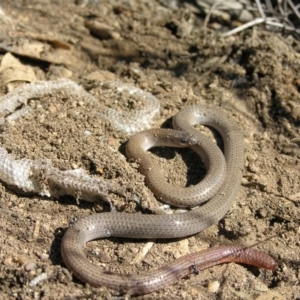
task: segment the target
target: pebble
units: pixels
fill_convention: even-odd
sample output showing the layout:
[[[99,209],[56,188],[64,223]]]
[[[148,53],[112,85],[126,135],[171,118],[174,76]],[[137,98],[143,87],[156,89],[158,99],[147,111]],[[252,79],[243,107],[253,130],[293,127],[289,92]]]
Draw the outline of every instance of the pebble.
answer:
[[[107,143],[109,146],[113,146],[117,145],[117,140],[115,138],[111,137],[109,137]]]
[[[42,253],[40,257],[41,259],[41,260],[45,261],[48,260],[49,256],[47,253]]]
[[[251,162],[249,165],[249,170],[253,173],[259,173],[260,169],[260,168],[256,166],[256,164]]]
[[[35,261],[31,261],[27,263],[24,265],[25,272],[26,271],[28,272],[34,269],[36,269],[37,265]]]
[[[189,253],[189,243],[188,239],[184,239],[180,241],[179,240],[179,244],[178,247],[176,247],[179,252],[180,252],[180,256],[179,257],[183,256]]]
[[[53,105],[51,105],[48,107],[48,111],[53,114],[57,112],[57,107]]]
[[[248,159],[249,163],[252,163],[256,161],[257,160],[257,156],[252,154],[248,154],[247,157],[247,161]]]
[[[258,217],[265,218],[268,216],[268,212],[265,208],[261,208],[257,210],[257,214],[260,216]]]
[[[207,289],[208,292],[212,293],[216,293],[218,290],[220,286],[220,283],[217,281],[213,281],[209,283]]]
[[[85,132],[84,130],[84,135],[87,136],[93,135],[92,134],[92,132],[88,130],[86,130]]]
[[[12,263],[12,257],[8,257],[3,261],[5,262],[3,262],[5,266],[10,266]]]
[[[100,261],[103,263],[109,263],[111,261],[111,257],[110,256],[106,254],[102,254],[100,257]]]

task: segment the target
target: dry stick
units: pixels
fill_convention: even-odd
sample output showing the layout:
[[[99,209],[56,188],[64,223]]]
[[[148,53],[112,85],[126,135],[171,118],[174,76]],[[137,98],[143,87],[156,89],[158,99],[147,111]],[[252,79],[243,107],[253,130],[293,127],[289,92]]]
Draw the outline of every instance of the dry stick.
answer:
[[[146,243],[136,256],[130,263],[130,265],[134,265],[141,262],[153,246],[156,241],[156,239],[151,239]]]
[[[220,4],[221,0],[216,1],[213,5],[212,5],[207,14],[204,20],[203,26],[204,32],[204,36],[205,42],[206,44],[206,38],[207,30],[206,32],[207,26],[207,25],[213,12],[216,7]]]
[[[300,14],[294,4],[291,0],[287,0],[288,3],[295,14],[300,20]]]
[[[244,30],[250,27],[252,27],[259,24],[264,23],[267,25],[273,26],[286,29],[287,30],[294,31],[299,33],[299,30],[294,28],[294,27],[284,25],[284,24],[277,22],[279,21],[275,18],[265,18],[267,19],[262,18],[258,18],[256,19],[231,30],[223,34],[222,37],[227,37],[231,35],[235,34]]]
[[[286,1],[282,2],[284,3],[284,7],[280,4],[282,3],[278,3],[278,7],[279,11],[284,17],[285,18],[287,14],[287,6]],[[273,5],[271,11],[273,12]],[[268,1],[269,3],[269,0]]]
[[[278,2],[278,8],[280,13],[283,17],[283,19],[287,24],[291,26],[292,27],[289,27],[286,25],[281,24],[283,25],[281,27],[286,29],[289,30],[295,30],[295,27],[290,20],[287,19],[288,13],[288,6],[287,1],[283,1],[283,5],[282,7],[281,2]],[[274,10],[271,2],[268,0],[267,3],[267,7],[269,3],[270,10],[273,14],[274,12]],[[273,25],[272,23],[271,25]]]
[[[284,20],[288,25],[282,24],[278,18],[274,17],[272,17],[266,18],[265,13],[261,4],[260,0],[256,0],[256,2],[257,8],[261,16],[261,18],[257,18],[251,21],[225,33],[221,36],[226,37],[235,34],[244,30],[248,28],[259,24],[264,23],[267,25],[273,26],[281,28],[299,33],[299,30],[294,27],[291,23],[282,12],[286,12],[286,9],[283,9],[279,2],[278,4],[280,11],[284,18]],[[297,8],[293,3],[291,0],[287,0],[289,5],[298,18],[300,19],[300,14],[297,9]],[[271,2],[267,1],[266,2],[267,6],[270,11],[274,13],[274,10]],[[284,3],[285,8],[287,8],[287,4],[285,0]]]
[[[290,27],[288,27],[285,25],[281,23],[278,23],[276,17],[273,22],[272,18],[268,18],[265,20],[265,24],[268,25],[277,27],[282,28],[288,29],[289,28],[292,30],[294,30],[294,28]]]
[[[270,0],[266,0],[265,2],[266,4],[266,8],[268,12],[274,12],[273,6],[271,1]]]
[[[275,26],[283,28],[287,30],[294,31],[299,33],[299,30],[295,28],[294,24],[289,20],[287,19],[288,11],[288,4],[292,10],[299,19],[300,19],[300,14],[297,9],[298,9],[298,4],[296,7],[294,4],[291,0],[286,0],[284,1],[283,2],[283,6],[280,4],[282,4],[281,1],[278,1],[278,7],[280,12],[283,17],[284,22],[285,22],[289,25],[285,25],[280,23],[275,22],[277,23],[272,22],[271,18],[268,19],[270,20],[266,20],[266,24],[268,25]],[[268,9],[273,13],[274,13],[274,10],[272,4],[269,0],[267,0],[266,3]],[[274,20],[279,20],[276,18],[274,18]],[[256,0],[258,1],[260,0]]]
[[[259,12],[261,16],[265,21],[266,26],[267,25],[283,27],[283,25],[279,23],[275,22],[272,22],[270,18],[266,18],[266,16],[262,7],[260,0],[256,0],[256,4]],[[270,7],[269,7],[273,13],[273,8],[271,3],[269,1],[265,1],[267,2],[267,6],[268,6],[268,2]]]
[[[262,18],[265,19],[266,19],[266,17],[263,9],[259,0],[256,0],[256,4],[259,12]]]
[[[248,28],[265,22],[265,19],[263,18],[257,18],[252,21],[246,23],[225,33],[221,36],[226,37],[227,37],[231,35],[235,34],[244,30]]]

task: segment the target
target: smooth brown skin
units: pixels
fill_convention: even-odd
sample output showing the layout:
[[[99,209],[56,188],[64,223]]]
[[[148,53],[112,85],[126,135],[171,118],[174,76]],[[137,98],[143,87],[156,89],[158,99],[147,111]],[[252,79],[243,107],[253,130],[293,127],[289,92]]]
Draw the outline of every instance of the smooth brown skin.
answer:
[[[198,206],[211,198],[220,188],[224,182],[226,173],[226,164],[224,156],[220,149],[206,136],[198,132],[195,134],[191,134],[186,131],[182,131],[170,129],[150,129],[136,134],[130,139],[127,145],[126,152],[128,157],[138,162],[139,166],[139,170],[145,177],[145,182],[159,200],[177,207],[193,207]],[[206,166],[207,170],[206,176],[198,184],[187,187],[176,187],[168,182],[163,173],[159,172],[159,168],[153,165],[153,161],[145,152],[151,148],[160,146],[177,147],[189,147],[195,151],[200,157]]]
[[[173,126],[185,132],[181,135],[177,130],[147,130],[137,134],[130,139],[127,146],[127,153],[128,157],[136,160],[140,165],[140,171],[145,175],[147,184],[153,189],[164,192],[164,186],[160,186],[161,181],[156,179],[162,177],[159,173],[159,168],[149,161],[146,150],[159,144],[164,136],[167,144],[182,147],[198,147],[199,133],[193,126],[197,124],[204,124],[214,128],[221,134],[224,144],[224,152],[227,168],[223,183],[219,189],[213,188],[215,193],[209,201],[199,207],[182,214],[162,215],[151,215],[116,213],[104,213],[91,215],[72,224],[65,234],[62,242],[61,249],[64,262],[77,278],[93,286],[106,286],[124,293],[128,293],[132,295],[150,293],[170,284],[193,271],[195,267],[201,270],[223,262],[240,262],[274,270],[276,263],[272,258],[260,251],[242,246],[224,246],[206,250],[185,256],[157,270],[152,271],[144,275],[131,275],[117,274],[102,270],[90,263],[84,254],[83,247],[87,241],[99,238],[114,236],[119,237],[142,238],[172,238],[188,236],[199,232],[220,220],[226,214],[238,191],[242,177],[244,156],[243,137],[236,123],[226,115],[222,109],[216,107],[200,106],[189,106],[179,112],[174,118]],[[215,154],[216,145],[206,138],[203,142],[207,157],[212,156],[220,166],[223,162]],[[202,158],[209,170],[211,164],[210,160],[203,155]],[[172,187],[175,196],[180,192]],[[160,142],[154,143],[158,133]],[[213,184],[214,177],[210,180]],[[172,191],[166,191],[167,195]],[[140,141],[139,145],[136,141]]]

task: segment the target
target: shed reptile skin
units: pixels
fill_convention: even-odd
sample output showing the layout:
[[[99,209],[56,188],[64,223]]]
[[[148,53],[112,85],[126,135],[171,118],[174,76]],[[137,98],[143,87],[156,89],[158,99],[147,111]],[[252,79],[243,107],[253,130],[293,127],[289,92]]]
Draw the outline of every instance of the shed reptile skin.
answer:
[[[226,162],[226,175],[220,188],[212,188],[214,194],[209,201],[202,205],[185,213],[168,215],[152,215],[117,213],[104,213],[91,215],[73,223],[66,232],[63,238],[61,248],[63,259],[66,265],[77,278],[93,286],[104,286],[133,295],[150,293],[172,283],[182,277],[190,273],[194,263],[199,270],[224,262],[234,261],[252,264],[261,267],[273,269],[276,265],[273,259],[260,251],[242,246],[225,246],[187,255],[157,270],[152,271],[144,275],[124,275],[102,270],[89,262],[83,251],[84,244],[93,239],[110,237],[151,238],[175,238],[189,236],[201,231],[222,219],[230,207],[238,192],[242,177],[244,158],[243,137],[236,123],[220,108],[205,106],[189,106],[178,112],[173,121],[174,131],[162,129],[156,130],[148,130],[138,133],[138,140],[135,135],[128,141],[127,152],[128,157],[136,160],[140,165],[140,170],[146,177],[146,181],[154,191],[158,190],[158,198],[172,198],[172,192],[164,190],[164,186],[160,186],[160,177],[159,168],[150,162],[146,150],[152,147],[164,144],[182,147],[201,148],[198,143],[199,137],[198,131],[194,129],[194,125],[199,124],[207,125],[217,130],[222,137],[224,144],[224,154]],[[222,165],[222,159],[218,158],[216,144],[207,139],[201,142],[205,150],[202,159],[210,171],[212,162],[209,157],[213,158],[217,164]],[[172,187],[174,195],[180,193],[176,188]],[[214,183],[214,178],[209,177],[210,183]],[[141,144],[135,143],[142,137]],[[183,131],[183,139],[178,129]],[[157,144],[154,142],[158,134]],[[147,178],[152,170],[151,178]],[[198,154],[203,150],[196,150]],[[196,188],[195,193],[199,193]]]

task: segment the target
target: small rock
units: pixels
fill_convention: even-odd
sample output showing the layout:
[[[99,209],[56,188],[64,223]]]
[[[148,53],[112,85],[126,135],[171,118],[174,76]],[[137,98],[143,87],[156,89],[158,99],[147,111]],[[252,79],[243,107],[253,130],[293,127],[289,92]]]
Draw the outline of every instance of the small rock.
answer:
[[[49,112],[54,114],[55,112],[56,114],[57,110],[56,106],[52,105],[50,105],[48,109]]]
[[[30,271],[37,268],[37,265],[35,261],[31,261],[27,263],[24,265],[24,267],[25,271],[29,272]]]
[[[87,136],[93,135],[92,134],[92,132],[88,130],[86,130],[85,132],[84,130],[84,135]]]
[[[49,256],[47,253],[42,253],[40,257],[41,259],[41,260],[45,261],[48,260]]]
[[[116,30],[115,32],[114,28],[104,23],[100,22],[96,20],[86,20],[85,23],[85,27],[86,27],[93,33],[97,36],[102,39],[113,39],[117,40],[120,39],[120,35]]]
[[[250,172],[255,173],[259,173],[260,169],[260,168],[256,166],[256,164],[251,162],[249,165],[249,168]]]
[[[112,137],[109,137],[107,143],[109,146],[115,146],[117,144],[117,140]]]
[[[107,263],[111,262],[111,257],[110,256],[106,254],[102,254],[100,257],[100,261],[103,263]]]
[[[266,209],[265,208],[261,208],[257,210],[257,214],[260,218],[264,218],[263,219],[267,217],[268,213]]]
[[[209,283],[207,289],[208,292],[212,293],[216,293],[218,290],[220,286],[220,283],[217,281],[213,281]]]
[[[12,263],[12,257],[7,257],[4,261],[4,265],[6,266],[10,266]]]

